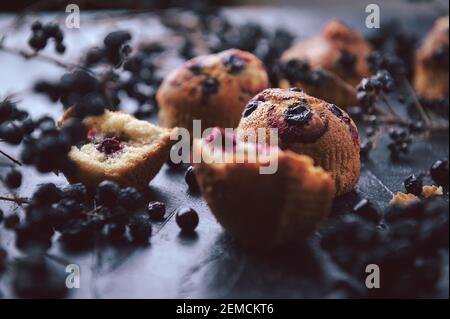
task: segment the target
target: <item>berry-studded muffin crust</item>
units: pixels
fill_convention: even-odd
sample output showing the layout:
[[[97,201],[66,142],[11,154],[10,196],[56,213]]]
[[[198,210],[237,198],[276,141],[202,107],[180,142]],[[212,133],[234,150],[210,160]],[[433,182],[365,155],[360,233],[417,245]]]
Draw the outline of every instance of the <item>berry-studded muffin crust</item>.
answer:
[[[308,155],[314,159],[316,164],[329,171],[336,181],[336,190],[338,195],[348,192],[354,187],[359,178],[360,161],[359,154],[360,150],[359,135],[356,125],[346,112],[335,105],[310,96],[298,89],[285,90],[281,89],[267,89],[256,96],[248,103],[238,128],[238,136],[244,140],[248,140],[248,134],[260,128],[266,129],[266,134],[270,128],[278,129],[278,143],[281,149],[289,149],[295,152]]]

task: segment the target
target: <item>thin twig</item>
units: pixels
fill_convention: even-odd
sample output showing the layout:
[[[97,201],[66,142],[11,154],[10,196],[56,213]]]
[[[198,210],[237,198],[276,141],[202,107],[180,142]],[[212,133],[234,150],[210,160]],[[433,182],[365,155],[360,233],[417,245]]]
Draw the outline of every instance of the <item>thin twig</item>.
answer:
[[[413,103],[415,107],[419,113],[422,119],[427,127],[431,127],[433,124],[431,119],[425,111],[419,100],[415,91],[412,87],[409,82],[406,78],[403,78],[403,81],[410,94],[413,99]]]
[[[8,154],[1,150],[0,149],[0,154],[4,156],[14,163],[15,164],[21,166],[22,166],[22,163],[18,160],[14,158]]]
[[[18,204],[26,204],[30,203],[30,200],[28,198],[20,197],[16,197],[0,196],[0,201],[7,201],[14,202]]]

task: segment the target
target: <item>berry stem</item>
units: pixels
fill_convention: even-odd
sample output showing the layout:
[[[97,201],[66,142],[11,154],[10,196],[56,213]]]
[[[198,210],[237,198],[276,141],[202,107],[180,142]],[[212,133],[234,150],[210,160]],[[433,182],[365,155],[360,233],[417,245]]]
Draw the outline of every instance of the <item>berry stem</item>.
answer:
[[[401,123],[407,124],[407,121],[406,121],[401,117],[390,103],[387,98],[385,94],[383,93],[381,93],[380,96],[385,105],[388,107],[390,113],[396,118],[397,118],[398,122]]]
[[[34,58],[39,59],[43,61],[51,63],[59,67],[67,69],[71,67],[72,66],[73,67],[76,65],[67,64],[55,58],[34,52],[30,53],[23,50],[12,48],[7,47],[0,43],[0,51],[1,51],[19,56],[27,60]]]
[[[22,204],[26,204],[30,203],[30,200],[28,198],[20,197],[16,197],[0,196],[0,201],[5,201],[14,202],[20,205]]]
[[[415,91],[412,87],[408,80],[404,77],[403,78],[403,82],[408,91],[413,99],[413,103],[415,107],[419,113],[422,119],[427,127],[432,127],[433,124],[431,119],[425,111],[419,100]]]
[[[22,166],[22,163],[21,162],[10,155],[1,150],[0,149],[0,154],[4,156],[14,163],[15,164],[21,166]]]

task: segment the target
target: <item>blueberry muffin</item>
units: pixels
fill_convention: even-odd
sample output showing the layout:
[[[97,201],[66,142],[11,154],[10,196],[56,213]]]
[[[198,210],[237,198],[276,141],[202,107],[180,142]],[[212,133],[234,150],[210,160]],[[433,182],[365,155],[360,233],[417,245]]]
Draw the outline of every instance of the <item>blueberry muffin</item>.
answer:
[[[246,143],[232,138],[233,147],[221,147],[214,143],[210,137],[208,140],[194,140],[194,152],[203,152],[203,161],[194,165],[195,174],[202,194],[208,205],[218,221],[233,238],[244,247],[250,248],[268,249],[302,239],[316,230],[321,221],[327,217],[330,211],[335,190],[332,178],[322,169],[314,166],[311,158],[288,151],[285,152],[273,147],[264,146],[254,161],[248,160],[248,153],[257,151],[262,145]],[[274,174],[261,174],[260,168],[275,160],[279,163]],[[227,156],[235,157],[240,156],[245,159],[237,164],[237,161],[224,163],[222,159]]]
[[[449,16],[439,18],[436,22],[432,30],[428,33],[419,49],[416,51],[416,67],[414,84],[418,94],[423,97],[431,99],[438,99],[449,96]]]
[[[252,133],[262,127],[268,135],[270,128],[278,129],[278,142],[281,149],[288,149],[300,154],[308,155],[313,159],[316,165],[320,166],[330,173],[335,182],[336,195],[342,195],[352,190],[359,180],[360,172],[360,144],[358,131],[355,124],[348,114],[335,105],[308,95],[297,88],[291,89],[269,89],[262,92],[252,99],[246,107],[237,130],[238,137],[244,140],[248,140]],[[258,135],[256,139],[259,142],[263,136],[269,142],[269,137]]]
[[[281,81],[280,86],[284,88],[295,86],[304,89],[307,93],[343,107],[357,104],[354,88],[362,79],[370,74],[366,59],[371,51],[371,46],[360,33],[352,30],[341,21],[336,20],[328,23],[321,34],[300,42],[283,53],[282,59],[286,64],[286,78]]]
[[[124,186],[131,186],[139,188],[146,187],[150,181],[158,172],[169,156],[170,149],[174,142],[170,137],[172,131],[137,119],[127,113],[106,111],[103,115],[86,117],[83,121],[86,133],[86,139],[77,145],[72,146],[69,155],[69,159],[77,169],[63,172],[70,183],[81,182],[91,189],[104,180],[110,180],[115,181]],[[71,115],[71,108],[63,116],[57,125],[61,126]]]
[[[202,120],[202,127],[207,128],[216,126],[233,128],[237,126],[244,106],[253,95],[268,87],[268,76],[262,62],[248,52],[232,49],[216,54],[196,57],[188,61],[165,78],[157,93],[157,100],[160,109],[159,116],[161,125],[165,127],[183,127],[189,129],[192,134],[192,120]]]

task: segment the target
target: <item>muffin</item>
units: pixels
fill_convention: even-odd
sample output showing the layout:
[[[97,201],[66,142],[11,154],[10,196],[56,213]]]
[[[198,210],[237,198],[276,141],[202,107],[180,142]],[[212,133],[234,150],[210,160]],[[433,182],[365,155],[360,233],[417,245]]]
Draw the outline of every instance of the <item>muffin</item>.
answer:
[[[281,81],[280,86],[284,88],[295,86],[304,89],[307,93],[343,107],[357,104],[354,87],[365,77],[371,75],[366,60],[366,58],[372,50],[370,45],[359,32],[354,31],[340,21],[335,20],[328,23],[320,34],[311,38],[301,41],[283,53],[282,59],[287,66],[286,78]]]
[[[169,156],[170,149],[174,142],[170,138],[172,131],[135,118],[127,113],[106,111],[103,115],[86,117],[83,121],[86,131],[86,139],[77,145],[73,145],[68,155],[69,159],[77,169],[63,172],[70,183],[76,183],[81,182],[91,189],[104,180],[115,181],[124,186],[131,186],[139,188],[146,187],[150,181],[158,172]],[[60,127],[71,115],[71,109],[68,109],[58,123]]]
[[[257,129],[262,128],[264,133],[269,135],[269,129],[273,128],[278,129],[278,142],[281,149],[288,149],[300,154],[308,155],[313,159],[316,165],[320,166],[330,173],[335,182],[336,195],[342,195],[352,190],[359,180],[360,172],[360,144],[358,131],[355,124],[348,114],[335,105],[310,96],[298,89],[269,89],[262,92],[252,99],[247,106],[237,129],[238,137],[247,141]],[[257,143],[264,138],[268,141],[269,137],[258,133],[256,137]]]
[[[417,92],[420,96],[431,99],[437,99],[444,98],[449,96],[449,16],[438,18],[433,28],[424,39],[422,44],[416,53],[416,60],[414,85]]]
[[[161,125],[165,127],[185,127],[192,133],[193,120],[201,120],[203,129],[217,126],[235,128],[239,122],[242,111],[249,99],[257,93],[268,87],[268,75],[261,61],[250,53],[233,49],[216,54],[196,57],[188,61],[183,65],[169,74],[164,80],[157,93],[157,100],[160,109],[159,116]]]
[[[212,212],[218,221],[233,238],[244,247],[255,249],[268,249],[300,240],[316,230],[321,221],[327,217],[331,208],[334,191],[334,183],[330,176],[322,169],[314,166],[311,158],[288,151],[284,152],[274,147],[264,147],[254,161],[249,160],[249,153],[257,152],[260,145],[233,140],[234,144],[231,148],[219,147],[210,138],[206,141],[195,139],[194,144],[194,152],[203,152],[202,162],[194,163],[194,171],[202,194]],[[273,174],[261,174],[261,167],[266,166],[272,161],[277,161],[278,165]],[[243,162],[232,161],[224,162],[222,157],[232,157],[242,156]]]

